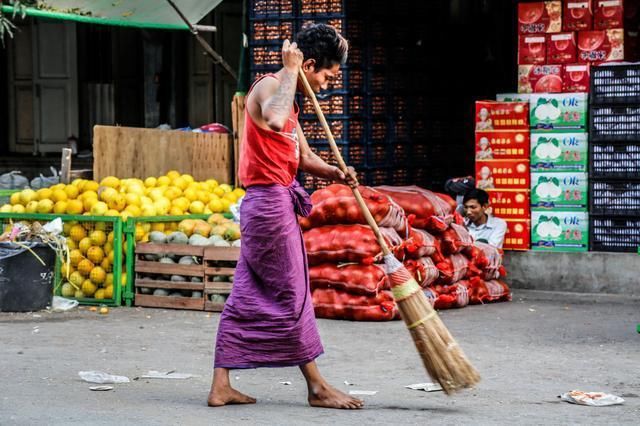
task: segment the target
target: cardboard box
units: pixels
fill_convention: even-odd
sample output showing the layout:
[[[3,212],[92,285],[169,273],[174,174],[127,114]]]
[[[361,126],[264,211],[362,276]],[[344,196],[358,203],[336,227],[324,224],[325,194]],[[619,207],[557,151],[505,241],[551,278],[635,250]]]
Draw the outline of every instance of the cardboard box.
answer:
[[[563,64],[576,62],[577,58],[577,47],[575,33],[573,32],[565,32],[563,33],[551,34],[547,35],[547,61],[551,64]]]
[[[476,133],[476,160],[509,159],[517,159],[528,158],[530,151],[530,135],[529,130],[522,130],[520,131],[508,131],[480,132]]]
[[[530,218],[530,190],[525,190],[494,189],[496,190],[487,190],[489,197],[493,215],[505,219],[516,219],[525,220]]]
[[[490,160],[476,161],[476,184],[477,188],[486,190],[489,189],[517,189],[526,190],[530,188],[530,174],[529,159],[523,159],[519,160]]]
[[[550,211],[533,211],[531,223],[531,245],[533,250],[540,251],[575,252],[583,252],[588,250],[589,230],[588,214],[585,212],[570,212],[558,210]]]
[[[530,164],[532,172],[586,172],[588,165],[588,134],[584,132],[578,133],[531,133],[531,149]]]
[[[496,95],[496,100],[502,102],[524,102],[529,103],[530,99],[530,94],[524,93],[505,93]]]
[[[532,94],[530,101],[530,107],[531,115],[530,120],[531,128],[541,131],[558,131],[562,132],[571,131],[585,131],[587,127],[588,93],[566,93],[564,94]]]
[[[582,31],[578,32],[578,62],[582,62],[599,63],[624,60],[624,32],[622,28],[614,29],[586,31]]]
[[[531,175],[531,207],[537,209],[557,209],[577,211],[586,211],[588,204],[588,183],[587,174],[583,172],[533,172]]]
[[[562,28],[562,8],[561,1],[547,1],[543,2],[530,2],[518,4],[518,30],[520,34],[536,34],[560,32]]]
[[[564,69],[563,78],[563,92],[568,93],[581,93],[590,91],[590,64],[567,64]]]
[[[593,29],[598,30],[602,30],[618,28],[624,28],[624,4],[623,0],[594,0],[593,9]]]
[[[518,65],[535,64],[545,64],[547,57],[547,40],[544,34],[535,34],[533,35],[519,35],[518,60]]]
[[[592,29],[593,19],[593,13],[591,5],[591,0],[563,0],[563,12],[562,21],[563,31],[579,31]]]
[[[518,65],[518,91],[521,93],[561,93],[563,80],[563,66],[558,64],[550,65]]]
[[[476,132],[503,130],[522,130],[529,128],[529,104],[525,102],[508,102],[486,101],[476,101]]]
[[[507,227],[507,231],[505,235],[505,239],[503,249],[506,250],[510,250],[525,251],[530,249],[531,243],[531,220],[514,220],[506,219]]]

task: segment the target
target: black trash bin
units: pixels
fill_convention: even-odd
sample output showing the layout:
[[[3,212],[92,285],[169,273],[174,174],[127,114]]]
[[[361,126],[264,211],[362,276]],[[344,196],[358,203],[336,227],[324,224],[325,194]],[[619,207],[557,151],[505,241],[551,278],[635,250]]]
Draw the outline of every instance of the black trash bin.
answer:
[[[26,312],[44,309],[52,303],[53,289],[56,255],[55,251],[43,243],[25,243],[34,253],[16,244],[2,242],[0,246],[0,312]],[[45,264],[43,265],[33,253],[37,255]]]

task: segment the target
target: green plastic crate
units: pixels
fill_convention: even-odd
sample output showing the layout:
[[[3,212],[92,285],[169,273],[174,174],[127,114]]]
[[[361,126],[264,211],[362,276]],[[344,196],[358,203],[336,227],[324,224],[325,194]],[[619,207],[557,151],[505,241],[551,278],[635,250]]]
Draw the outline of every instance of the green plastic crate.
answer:
[[[79,303],[83,305],[95,305],[120,306],[122,302],[122,296],[125,291],[128,279],[121,276],[125,266],[123,261],[126,257],[123,248],[124,243],[123,222],[120,217],[104,216],[74,215],[32,214],[0,213],[0,221],[3,230],[10,222],[26,221],[30,222],[37,221],[43,223],[49,222],[59,217],[66,224],[76,222],[83,227],[84,231],[88,235],[90,230],[101,230],[108,235],[113,231],[113,241],[112,245],[113,255],[112,271],[104,270],[108,273],[112,272],[114,279],[112,297],[103,299],[89,298],[78,298]],[[62,276],[61,267],[65,259],[57,259],[55,271],[54,294],[60,295],[62,284],[67,280]]]

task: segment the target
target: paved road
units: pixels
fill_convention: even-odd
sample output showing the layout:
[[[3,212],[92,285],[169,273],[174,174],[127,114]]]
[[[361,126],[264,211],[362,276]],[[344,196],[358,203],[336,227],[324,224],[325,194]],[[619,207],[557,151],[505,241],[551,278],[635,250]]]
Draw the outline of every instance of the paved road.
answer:
[[[474,424],[640,424],[640,337],[635,328],[640,319],[639,300],[615,296],[598,296],[516,291],[513,302],[442,312],[443,319],[484,377],[478,388],[452,397],[404,389],[405,385],[428,381],[402,323],[359,323],[319,320],[326,351],[318,363],[329,380],[344,390],[378,390],[376,395],[366,397],[366,409],[356,412],[315,409],[306,406],[304,381],[296,368],[240,371],[232,376],[236,387],[259,398],[258,405],[209,409],[204,403],[209,388],[212,351],[218,316],[199,312],[119,308],[104,317],[84,309],[64,314],[0,314],[0,425],[81,424],[210,425],[214,424],[285,425],[320,424]],[[91,392],[90,385],[79,380],[78,371],[94,369],[134,377],[150,370],[174,370],[200,375],[188,380],[138,380],[106,392]],[[573,389],[611,392],[626,398],[623,406],[597,408],[577,406],[558,401],[558,394]]]

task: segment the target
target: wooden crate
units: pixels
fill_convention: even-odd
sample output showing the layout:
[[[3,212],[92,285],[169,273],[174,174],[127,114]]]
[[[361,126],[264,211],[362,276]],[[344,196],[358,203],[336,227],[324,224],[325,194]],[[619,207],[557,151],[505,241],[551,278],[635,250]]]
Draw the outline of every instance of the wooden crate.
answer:
[[[116,176],[122,178],[137,178],[144,179],[150,176],[160,176],[172,170],[190,174],[197,180],[202,181],[213,178],[222,183],[233,183],[235,174],[233,159],[233,135],[210,133],[199,133],[179,131],[165,131],[153,129],[106,126],[94,126],[93,169],[94,179],[98,181],[107,176]]]
[[[236,264],[240,256],[240,248],[214,247],[205,247],[204,252],[204,273],[205,277],[204,290],[204,307],[205,311],[220,312],[224,309],[224,303],[218,303],[210,301],[210,295],[217,294],[228,296],[231,292],[233,284],[230,282],[222,282],[214,281],[214,277],[235,275]]]
[[[135,268],[135,306],[181,309],[204,310],[204,266],[203,261],[204,247],[179,244],[169,244],[137,243],[135,250],[136,257]],[[196,256],[201,263],[192,265],[168,264],[145,260],[144,254],[163,255]],[[139,288],[163,289],[179,291],[201,291],[203,296],[199,298],[183,297],[157,296],[141,293]],[[165,275],[180,275],[188,277],[199,277],[203,281],[198,283],[187,281],[169,281],[160,279],[142,278],[142,275],[160,276]]]

